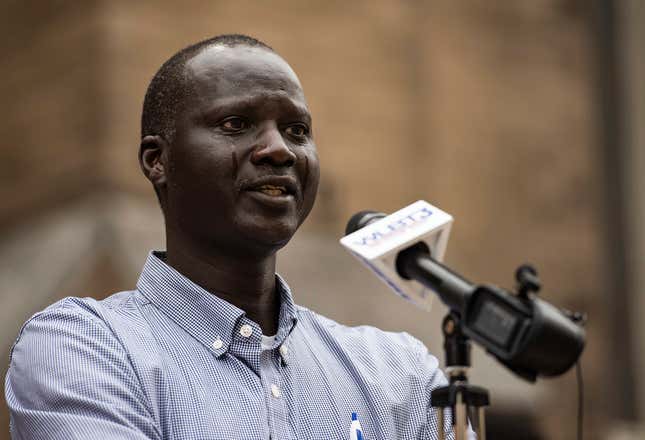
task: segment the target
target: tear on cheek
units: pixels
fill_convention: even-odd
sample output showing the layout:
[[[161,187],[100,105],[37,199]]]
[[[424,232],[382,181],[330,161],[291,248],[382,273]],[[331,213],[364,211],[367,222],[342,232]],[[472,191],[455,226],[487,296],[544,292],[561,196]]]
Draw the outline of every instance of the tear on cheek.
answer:
[[[231,170],[233,179],[236,180],[238,175],[239,163],[237,153],[234,147],[232,145],[231,148]]]

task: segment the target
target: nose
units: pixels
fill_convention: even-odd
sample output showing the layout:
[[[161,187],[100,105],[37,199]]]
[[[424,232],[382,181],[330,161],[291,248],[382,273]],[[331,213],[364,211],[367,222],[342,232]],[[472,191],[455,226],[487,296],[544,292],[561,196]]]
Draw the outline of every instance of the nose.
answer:
[[[282,135],[278,127],[274,126],[263,130],[257,140],[257,143],[251,157],[251,162],[257,165],[267,164],[275,166],[283,166],[288,167],[293,166],[296,160],[296,155],[286,144]]]

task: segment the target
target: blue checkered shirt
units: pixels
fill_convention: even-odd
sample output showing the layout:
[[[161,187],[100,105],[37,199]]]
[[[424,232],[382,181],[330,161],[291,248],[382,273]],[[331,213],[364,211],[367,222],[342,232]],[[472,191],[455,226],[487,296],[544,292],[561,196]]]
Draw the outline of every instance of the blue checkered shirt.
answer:
[[[158,253],[150,253],[135,290],[115,294],[102,301],[86,298],[65,298],[32,317],[22,329],[13,350],[4,390],[11,413],[11,430],[13,439],[277,439],[347,440],[352,412],[356,412],[362,425],[364,440],[437,439],[436,413],[430,406],[430,390],[446,383],[437,361],[422,343],[405,333],[388,333],[369,326],[347,327],[294,304],[287,284],[277,276],[281,302],[279,328],[271,348],[263,350],[261,328],[240,309],[201,288],[163,262]]]

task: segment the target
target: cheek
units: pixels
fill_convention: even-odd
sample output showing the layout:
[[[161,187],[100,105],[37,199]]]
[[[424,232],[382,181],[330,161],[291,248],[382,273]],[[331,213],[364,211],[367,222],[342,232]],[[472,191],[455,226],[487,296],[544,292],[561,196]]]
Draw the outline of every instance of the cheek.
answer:
[[[206,130],[200,130],[200,133],[195,134],[188,139],[178,148],[174,152],[171,156],[175,175],[183,180],[211,180],[216,177],[229,178],[237,174],[237,160],[234,153],[235,149],[233,145],[229,142],[223,142],[218,139],[214,139],[211,133]]]
[[[318,157],[316,151],[314,150],[305,155],[303,160],[304,166],[304,192],[303,197],[305,216],[311,209],[315,201],[320,175],[320,169]]]
[[[237,162],[228,145],[211,146],[207,145],[191,145],[190,148],[185,148],[171,156],[168,183],[169,189],[176,204],[188,209],[193,204],[195,209],[203,210],[205,214],[209,211],[208,206],[218,205],[223,209],[235,193],[235,177],[237,170]]]
[[[317,155],[313,154],[312,156],[308,157],[307,164],[307,185],[309,190],[315,194],[317,191],[320,175],[320,169]]]

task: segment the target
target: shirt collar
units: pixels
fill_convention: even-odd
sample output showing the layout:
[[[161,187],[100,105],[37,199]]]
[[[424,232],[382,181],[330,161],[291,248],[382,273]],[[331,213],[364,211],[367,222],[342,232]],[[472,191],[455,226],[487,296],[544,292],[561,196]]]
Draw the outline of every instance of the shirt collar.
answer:
[[[153,251],[148,256],[137,283],[137,288],[152,304],[193,337],[219,356],[227,352],[231,344],[235,339],[244,323],[250,322],[258,332],[257,339],[259,348],[260,332],[259,326],[246,318],[243,310],[207,291],[165,263],[165,252]],[[289,287],[280,276],[276,273],[276,287],[280,295],[281,301],[278,328],[276,335],[275,346],[281,345],[293,329],[297,322],[296,309]],[[221,344],[215,342],[220,340]]]

